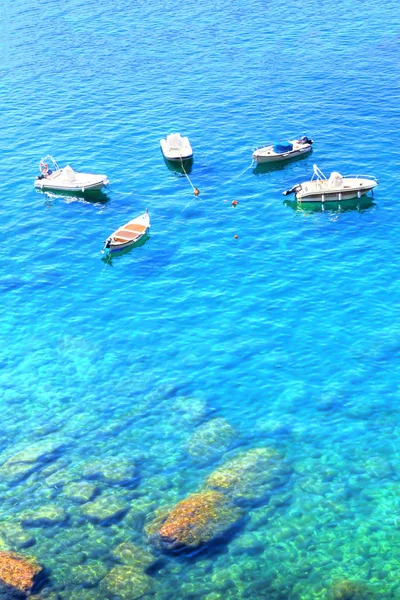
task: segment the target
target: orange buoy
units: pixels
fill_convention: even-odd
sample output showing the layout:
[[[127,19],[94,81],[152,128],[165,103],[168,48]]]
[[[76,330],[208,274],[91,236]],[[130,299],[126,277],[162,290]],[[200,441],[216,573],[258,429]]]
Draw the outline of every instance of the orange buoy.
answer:
[[[200,190],[198,188],[194,188],[194,195],[197,196],[200,194]]]
[[[238,235],[235,235],[234,238],[237,239],[238,239]]]
[[[237,206],[238,205],[238,201],[237,200],[233,200],[232,202],[232,206]]]

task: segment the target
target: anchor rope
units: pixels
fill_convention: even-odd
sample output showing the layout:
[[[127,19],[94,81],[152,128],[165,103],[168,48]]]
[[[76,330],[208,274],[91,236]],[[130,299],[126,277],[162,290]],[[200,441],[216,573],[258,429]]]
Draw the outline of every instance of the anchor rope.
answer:
[[[252,159],[251,164],[247,167],[240,173],[226,182],[225,181],[225,185],[227,185],[238,179],[246,172],[251,169],[254,165],[256,160]]]
[[[193,190],[194,192],[196,188],[195,187],[191,181],[188,174],[187,173],[184,167],[182,157],[180,157],[181,166],[184,173],[184,174],[188,180]]]

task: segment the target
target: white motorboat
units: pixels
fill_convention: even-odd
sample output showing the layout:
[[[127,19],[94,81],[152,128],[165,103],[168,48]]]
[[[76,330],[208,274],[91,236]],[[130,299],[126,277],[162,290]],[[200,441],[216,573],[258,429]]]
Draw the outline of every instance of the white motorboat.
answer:
[[[167,137],[160,140],[160,144],[161,148],[164,158],[170,161],[178,161],[180,162],[194,158],[193,157],[193,151],[188,137],[183,137],[178,133],[174,133],[167,135]]]
[[[379,181],[375,177],[366,175],[354,175],[342,176],[340,173],[333,171],[328,179],[318,167],[314,163],[313,168],[313,175],[311,180],[295,185],[290,189],[283,192],[284,196],[294,193],[298,202],[321,202],[349,200],[355,198],[359,198],[375,188]]]
[[[41,160],[40,165],[40,175],[36,179],[34,183],[35,187],[44,190],[62,191],[71,192],[82,192],[97,191],[109,183],[108,179],[105,175],[77,172],[73,170],[70,165],[60,168],[55,160],[51,155],[48,155]]]
[[[313,140],[305,136],[304,136],[299,139],[277,144],[272,144],[256,149],[253,153],[252,157],[258,164],[275,162],[288,160],[306,154],[311,151],[313,142]]]
[[[150,226],[150,219],[147,208],[146,212],[125,224],[119,228],[112,234],[108,237],[104,244],[103,252],[107,249],[111,252],[119,251],[128,248],[136,243],[144,237],[149,234]]]

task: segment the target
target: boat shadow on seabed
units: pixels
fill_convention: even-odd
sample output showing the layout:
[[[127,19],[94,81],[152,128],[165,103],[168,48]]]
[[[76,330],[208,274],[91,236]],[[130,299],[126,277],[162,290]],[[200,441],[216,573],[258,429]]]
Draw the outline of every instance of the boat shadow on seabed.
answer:
[[[359,199],[357,198],[348,200],[319,202],[302,202],[298,200],[285,200],[283,204],[290,207],[296,212],[310,213],[311,212],[324,212],[339,213],[356,210],[359,212],[363,212],[376,206],[376,203],[374,202],[372,197],[363,197]]]

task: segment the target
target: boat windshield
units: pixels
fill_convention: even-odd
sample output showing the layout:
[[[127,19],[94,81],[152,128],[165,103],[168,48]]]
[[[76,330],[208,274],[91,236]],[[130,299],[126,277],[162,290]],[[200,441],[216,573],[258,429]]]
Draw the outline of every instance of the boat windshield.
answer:
[[[343,185],[343,179],[342,175],[338,172],[332,172],[329,178],[329,187],[333,189],[337,189],[342,187]]]
[[[177,134],[171,134],[167,136],[167,141],[171,149],[180,149],[182,145],[182,139],[180,134],[179,133]]]

